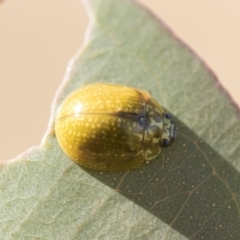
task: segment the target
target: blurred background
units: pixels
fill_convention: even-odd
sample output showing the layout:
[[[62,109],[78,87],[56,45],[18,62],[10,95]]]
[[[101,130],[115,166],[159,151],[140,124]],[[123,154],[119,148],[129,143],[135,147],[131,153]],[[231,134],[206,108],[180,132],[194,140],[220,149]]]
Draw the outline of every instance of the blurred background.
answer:
[[[82,45],[85,30],[88,23],[88,18],[82,4],[77,0],[43,0],[39,1],[15,0],[0,0],[0,160],[13,158],[22,152],[35,145],[39,144],[46,130],[49,118],[51,103],[64,75],[69,60]],[[240,43],[240,0],[221,0],[215,1],[203,0],[199,1],[181,0],[139,0],[166,23],[172,31],[198,54],[216,74],[222,84],[231,95],[235,102],[240,106]]]

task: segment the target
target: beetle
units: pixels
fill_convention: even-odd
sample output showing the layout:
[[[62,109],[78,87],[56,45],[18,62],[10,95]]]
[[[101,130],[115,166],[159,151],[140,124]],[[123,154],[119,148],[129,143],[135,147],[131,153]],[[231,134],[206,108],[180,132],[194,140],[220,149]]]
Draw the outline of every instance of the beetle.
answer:
[[[145,91],[121,85],[104,83],[96,83],[94,84],[86,85],[72,92],[63,102],[58,110],[55,123],[55,131],[58,142],[64,152],[79,165],[91,169],[101,171],[113,171],[128,170],[141,167],[144,162],[152,160],[158,156],[162,147],[166,147],[170,145],[176,137],[177,131],[171,115],[164,110],[162,106]]]

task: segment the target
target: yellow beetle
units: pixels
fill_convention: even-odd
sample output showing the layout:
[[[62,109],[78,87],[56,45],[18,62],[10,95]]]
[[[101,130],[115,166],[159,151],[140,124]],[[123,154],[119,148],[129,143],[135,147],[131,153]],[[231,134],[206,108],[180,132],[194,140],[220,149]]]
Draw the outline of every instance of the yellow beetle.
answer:
[[[55,124],[55,132],[59,143],[64,152],[79,165],[90,169],[102,171],[110,171],[127,170],[140,167],[144,161],[148,161],[153,159],[161,152],[161,146],[165,147],[170,145],[176,137],[176,128],[173,122],[171,115],[165,112],[164,110],[147,92],[129,87],[119,85],[103,83],[91,84],[78,89],[69,95],[63,102],[58,111]]]

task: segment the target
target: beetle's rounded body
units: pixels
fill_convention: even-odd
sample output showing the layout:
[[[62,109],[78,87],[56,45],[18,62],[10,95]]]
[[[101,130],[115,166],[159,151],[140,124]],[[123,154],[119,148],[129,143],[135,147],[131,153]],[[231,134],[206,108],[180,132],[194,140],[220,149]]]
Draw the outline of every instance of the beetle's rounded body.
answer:
[[[170,115],[165,113],[163,108],[145,91],[119,85],[101,83],[88,85],[78,89],[68,96],[59,108],[55,125],[55,130],[58,141],[63,150],[67,155],[81,166],[100,171],[107,171],[126,170],[140,167],[144,161],[153,159],[160,153],[161,145],[169,145],[176,136],[176,129]]]

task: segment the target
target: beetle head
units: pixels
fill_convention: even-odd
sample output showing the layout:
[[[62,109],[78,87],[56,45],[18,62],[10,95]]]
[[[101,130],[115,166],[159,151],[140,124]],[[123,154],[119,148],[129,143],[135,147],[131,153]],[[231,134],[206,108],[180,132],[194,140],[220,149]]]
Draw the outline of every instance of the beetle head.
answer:
[[[170,146],[176,137],[177,135],[177,131],[176,127],[174,123],[171,115],[167,113],[163,114],[163,131],[162,135],[161,142],[160,141],[161,146],[165,147]]]

